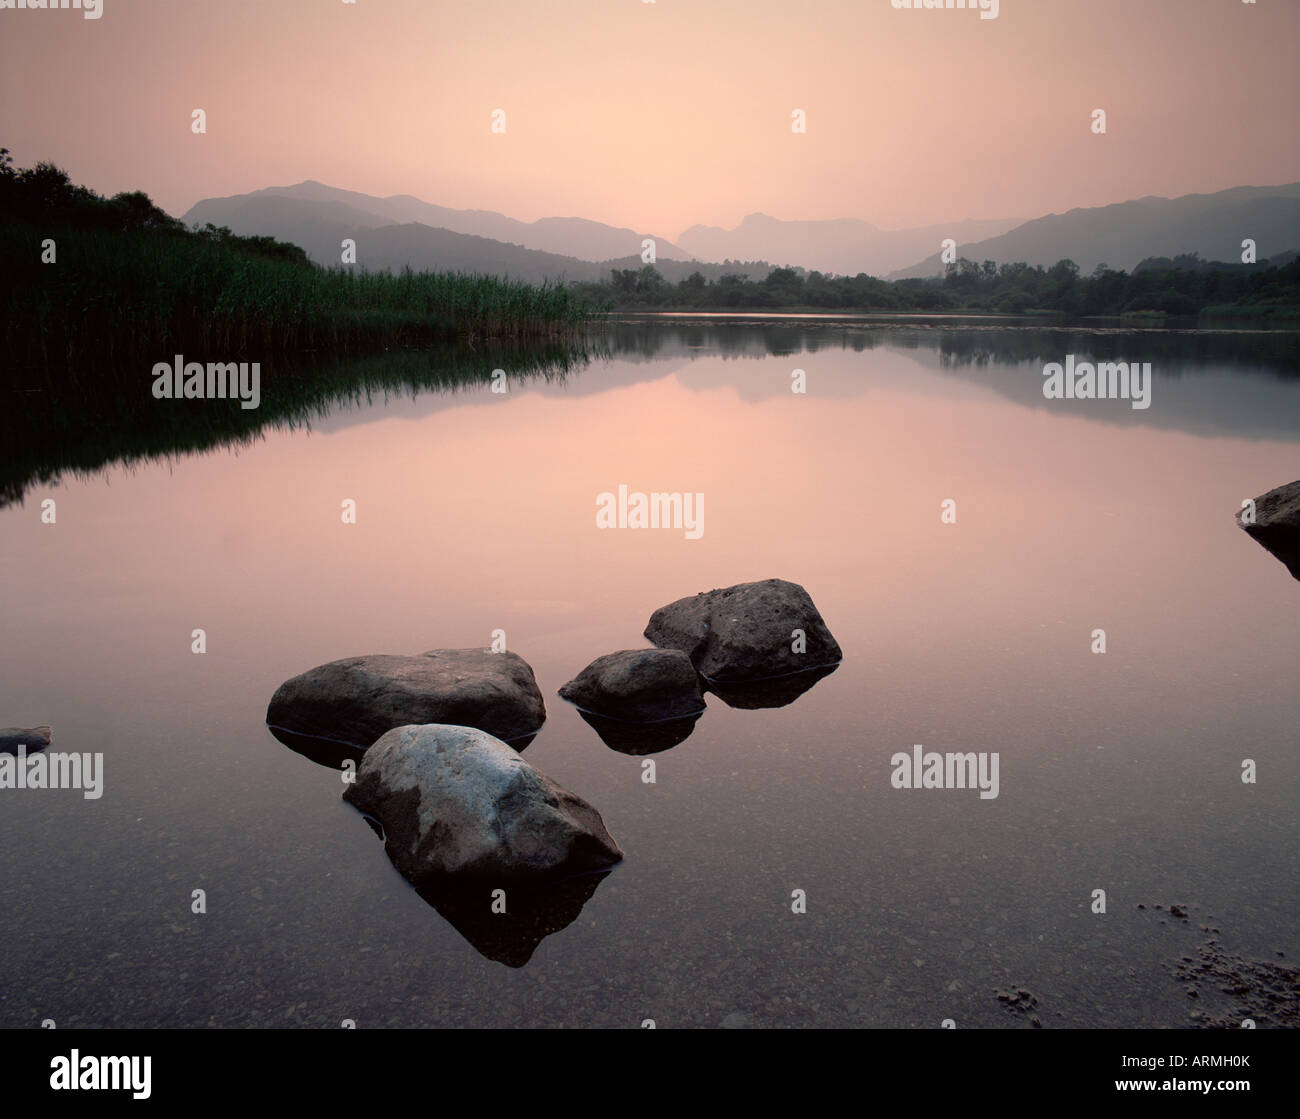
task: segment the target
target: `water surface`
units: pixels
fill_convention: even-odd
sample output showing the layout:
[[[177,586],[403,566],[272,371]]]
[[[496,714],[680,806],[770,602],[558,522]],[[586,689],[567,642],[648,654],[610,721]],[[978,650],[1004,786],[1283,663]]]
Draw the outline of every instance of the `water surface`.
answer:
[[[1296,336],[960,326],[941,329],[781,321],[758,324],[623,323],[610,334],[611,353],[555,377],[519,376],[500,394],[485,380],[325,404],[311,419],[155,461],[136,442],[130,462],[72,474],[73,448],[50,446],[48,468],[0,513],[5,609],[0,725],[54,724],[56,749],[104,752],[105,795],[4,790],[0,1026],[81,1026],[560,1026],[831,1026],[1028,1028],[994,989],[1031,989],[1043,1026],[1185,1027],[1196,1008],[1232,1013],[1228,995],[1190,1000],[1172,968],[1210,939],[1247,959],[1288,963],[1299,955],[1297,698],[1300,584],[1233,523],[1240,501],[1300,477],[1300,388]],[[278,683],[318,663],[350,655],[488,645],[495,629],[534,667],[550,716],[525,758],[597,806],[628,856],[520,968],[489,959],[395,873],[367,824],[342,802],[339,773],[277,743],[262,720]],[[656,757],[657,783],[642,782],[642,759],[612,750],[554,691],[599,654],[645,644],[640,634],[654,608],[700,590],[775,576],[805,585],[846,653],[844,663],[789,706],[736,710],[715,697],[687,740]],[[1153,362],[1153,404],[1044,400],[1040,367],[1069,353]],[[931,750],[999,752],[1001,794],[892,788],[890,757],[919,743]],[[618,488],[705,494],[705,533],[596,529],[595,495]],[[57,500],[57,524],[40,523],[43,499]],[[207,631],[207,653],[190,653],[192,629]],[[207,914],[191,914],[192,890],[206,890]],[[357,502],[357,524],[341,523],[342,500]],[[792,890],[806,890],[807,914],[791,912]],[[956,501],[957,523],[940,523],[943,500]],[[807,393],[791,393],[792,370],[805,370]],[[1244,758],[1257,763],[1256,784],[1239,779]]]

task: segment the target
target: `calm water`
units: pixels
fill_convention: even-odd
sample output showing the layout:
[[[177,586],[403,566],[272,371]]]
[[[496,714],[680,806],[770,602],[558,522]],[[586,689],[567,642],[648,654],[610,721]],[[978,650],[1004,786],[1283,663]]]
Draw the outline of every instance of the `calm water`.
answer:
[[[695,322],[620,325],[611,355],[559,379],[381,396],[332,408],[305,430],[268,428],[249,444],[36,483],[0,513],[5,628],[0,725],[54,724],[56,750],[104,752],[105,793],[1,790],[0,1026],[339,1026],[640,1026],[832,1026],[1029,1028],[993,991],[1030,989],[1043,1026],[1184,1027],[1195,1009],[1231,1015],[1235,1002],[1209,990],[1193,1001],[1172,968],[1213,936],[1221,950],[1264,965],[1300,958],[1299,584],[1232,521],[1240,501],[1300,477],[1300,360],[1296,337]],[[566,927],[544,938],[523,968],[492,961],[398,877],[366,822],[341,802],[339,773],[277,743],[262,721],[278,683],[318,663],[350,655],[489,644],[494,628],[533,666],[550,714],[526,759],[594,804],[627,854]],[[734,710],[714,696],[691,737],[656,758],[657,784],[642,782],[642,759],[612,751],[554,691],[599,654],[636,646],[654,608],[698,590],[776,576],[804,584],[845,651],[845,663],[788,707]],[[1044,400],[1040,367],[1069,353],[1153,362],[1152,403]],[[705,494],[705,533],[596,529],[595,495],[618,488]],[[891,788],[891,755],[926,750],[998,752],[1001,794]],[[57,524],[40,524],[44,498],[57,499]],[[341,524],[342,499],[357,501],[357,525]],[[189,652],[195,627],[207,631],[207,654]],[[192,890],[206,890],[207,914],[191,914]],[[1257,783],[1240,781],[1242,759],[1256,761]],[[792,890],[806,890],[807,914],[792,913]],[[793,369],[806,371],[807,393],[790,392]],[[956,501],[957,523],[940,523],[943,500]]]

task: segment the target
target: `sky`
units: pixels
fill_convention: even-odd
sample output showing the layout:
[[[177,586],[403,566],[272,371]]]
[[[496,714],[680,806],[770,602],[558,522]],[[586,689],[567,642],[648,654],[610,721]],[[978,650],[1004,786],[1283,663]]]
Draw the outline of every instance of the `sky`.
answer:
[[[1299,0],[1001,0],[991,20],[972,10],[895,10],[891,0],[476,0],[456,4],[411,0],[103,0],[99,19],[74,10],[0,10],[0,141],[23,167],[47,158],[101,193],[140,189],[176,216],[201,199],[312,180],[376,195],[408,194],[445,206],[499,211],[519,219],[575,215],[672,238],[694,223],[732,227],[752,211],[787,219],[860,218],[888,230],[975,218],[1029,218],[1150,195],[1167,196],[1300,181]],[[1093,133],[1093,110],[1106,110],[1106,134]],[[191,131],[195,108],[206,113],[206,133]],[[796,108],[806,112],[806,133],[791,130]],[[497,109],[505,111],[505,133],[491,131]]]

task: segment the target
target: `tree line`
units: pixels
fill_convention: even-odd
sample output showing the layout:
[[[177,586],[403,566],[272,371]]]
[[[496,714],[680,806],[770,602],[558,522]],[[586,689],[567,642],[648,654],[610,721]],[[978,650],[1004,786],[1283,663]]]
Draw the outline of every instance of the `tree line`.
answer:
[[[889,281],[862,274],[850,277],[786,267],[774,269],[763,280],[751,280],[739,273],[727,273],[711,283],[698,271],[676,284],[669,283],[653,265],[612,271],[609,279],[598,283],[576,282],[570,286],[590,301],[616,309],[814,310],[877,313],[980,311],[1007,314],[1054,312],[1074,316],[1112,316],[1151,313],[1185,317],[1230,306],[1300,312],[1300,257],[1272,267],[1268,262],[1250,265],[1202,261],[1196,253],[1144,261],[1130,273],[1101,264],[1089,275],[1082,275],[1077,264],[1065,258],[1048,268],[1020,263],[975,262],[964,258],[948,266],[944,277]]]

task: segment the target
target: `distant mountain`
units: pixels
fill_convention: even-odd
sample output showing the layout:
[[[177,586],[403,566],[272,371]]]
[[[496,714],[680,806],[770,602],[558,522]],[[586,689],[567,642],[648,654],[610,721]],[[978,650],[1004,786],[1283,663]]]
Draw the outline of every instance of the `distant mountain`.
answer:
[[[181,217],[188,224],[212,224],[236,229],[234,222],[255,223],[263,218],[281,220],[284,214],[283,199],[318,207],[310,212],[321,216],[329,212],[362,228],[417,222],[427,226],[486,238],[531,249],[594,262],[641,254],[643,238],[654,237],[657,259],[688,260],[691,255],[663,237],[578,218],[546,218],[526,223],[492,211],[453,209],[432,204],[405,194],[381,198],[307,181],[293,186],[268,188],[246,194],[202,200]]]
[[[864,272],[875,277],[905,267],[937,248],[945,237],[961,242],[994,237],[1020,225],[1023,219],[964,221],[938,226],[892,231],[881,230],[872,224],[856,219],[812,221],[783,221],[758,212],[745,217],[736,229],[697,225],[686,230],[677,238],[679,244],[696,258],[707,260],[740,259],[765,259],[777,264],[852,276]]]
[[[359,236],[357,262],[368,269],[397,271],[409,265],[414,270],[443,270],[475,272],[505,276],[532,283],[548,280],[590,281],[609,280],[611,270],[640,269],[643,265],[639,255],[595,262],[524,248],[487,238],[457,233],[416,223],[376,227]],[[712,282],[726,272],[742,272],[759,281],[771,270],[767,264],[721,265],[658,259],[655,266],[668,282],[675,284],[697,270]],[[323,263],[338,263],[337,240],[330,257],[321,257]]]
[[[346,237],[356,241],[357,265],[374,271],[403,269],[460,271],[507,276],[526,282],[608,280],[612,269],[641,269],[638,242],[636,254],[597,262],[531,249],[489,238],[460,233],[407,220],[400,223],[334,198],[310,199],[263,192],[226,199],[204,200],[183,215],[185,223],[225,225],[239,235],[267,235],[302,246],[312,260],[326,266],[341,264],[341,243]],[[723,265],[658,259],[655,267],[672,284],[699,270],[710,282],[729,272],[738,272],[760,281],[772,268],[764,262]]]
[[[247,195],[226,199],[201,200],[180,219],[187,225],[210,224],[227,227],[239,235],[269,236],[301,246],[313,260],[323,264],[340,263],[341,240],[348,237],[364,244],[366,231],[392,224],[391,220],[355,208],[341,202],[309,201],[271,195],[258,196]]]
[[[1099,263],[1130,271],[1145,258],[1197,253],[1209,260],[1240,261],[1242,240],[1255,239],[1259,260],[1300,245],[1300,183],[1272,187],[1239,187],[1211,194],[1182,196],[1174,199],[1151,197],[1095,208],[1078,209],[1029,221],[1006,233],[974,243],[958,243],[957,255],[977,262],[1024,263],[1046,267],[1068,257],[1089,274]],[[937,250],[919,263],[890,274],[887,279],[934,276],[945,270]]]
[[[656,236],[657,268],[672,283],[698,270],[710,281],[732,271],[760,280],[776,265],[846,275],[867,274],[895,279],[943,274],[939,245],[946,238],[956,239],[959,258],[1049,266],[1064,258],[1073,259],[1086,274],[1100,263],[1130,271],[1143,260],[1197,253],[1206,260],[1238,261],[1244,238],[1255,239],[1259,261],[1300,245],[1300,183],[1274,187],[1240,187],[1216,193],[1168,199],[1152,197],[1020,222],[1013,220],[966,221],[900,231],[883,231],[861,220],[786,221],[751,213],[733,230],[693,225],[674,243]],[[642,234],[578,218],[548,218],[527,224],[491,211],[453,210],[403,195],[381,198],[311,182],[200,201],[181,218],[189,225],[211,223],[245,235],[267,235],[301,245],[312,259],[327,265],[340,263],[340,242],[347,237],[358,241],[358,264],[371,269],[443,269],[508,275],[526,281],[607,279],[610,268],[640,268]]]

